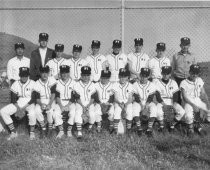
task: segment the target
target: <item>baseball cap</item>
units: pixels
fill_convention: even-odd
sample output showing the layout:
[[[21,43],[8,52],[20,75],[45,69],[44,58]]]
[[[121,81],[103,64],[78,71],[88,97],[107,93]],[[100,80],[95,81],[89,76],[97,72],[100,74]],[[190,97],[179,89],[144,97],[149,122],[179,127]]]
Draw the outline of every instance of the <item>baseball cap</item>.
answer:
[[[182,37],[181,40],[181,45],[185,46],[190,45],[190,38],[186,37]]]
[[[140,75],[144,77],[149,77],[150,75],[150,69],[148,68],[141,68],[141,70]]]
[[[60,71],[61,75],[63,73],[69,73],[70,71],[70,67],[67,65],[61,65],[60,67]]]
[[[96,40],[93,40],[91,46],[91,48],[100,48],[100,43],[101,45],[100,41]]]
[[[73,52],[81,52],[82,50],[82,46],[77,44],[76,44],[74,45],[73,46]]]
[[[200,66],[196,64],[192,64],[190,67],[189,73],[190,72],[194,74],[199,74],[200,72]]]
[[[49,35],[46,33],[40,33],[39,36],[39,41],[48,41]]]
[[[62,44],[55,44],[55,51],[59,52],[63,52],[64,50],[64,45]]]
[[[134,39],[135,45],[135,46],[138,45],[143,45],[143,39],[141,38],[136,38]]]
[[[120,68],[119,73],[120,78],[121,77],[125,77],[130,76],[130,74],[129,70],[128,70],[124,68]]]
[[[165,43],[161,42],[159,43],[157,43],[156,48],[156,49],[161,51],[165,51],[166,47]]]
[[[111,72],[108,70],[102,70],[101,73],[101,78],[110,78],[111,76]]]
[[[43,66],[45,67],[41,66],[39,69],[40,73],[49,73],[50,69],[49,66]]]
[[[15,46],[15,50],[19,48],[25,49],[24,43],[23,42],[19,42],[14,45]]]
[[[164,66],[160,69],[162,69],[162,74],[168,74],[166,75],[171,74],[172,70],[172,67],[170,66]]]
[[[113,48],[121,48],[122,44],[122,41],[120,40],[114,40],[113,43]]]
[[[22,77],[28,77],[29,75],[29,68],[27,67],[20,67],[19,70],[19,76]]]
[[[90,75],[91,73],[91,68],[88,66],[83,66],[81,69],[81,74],[86,75]]]

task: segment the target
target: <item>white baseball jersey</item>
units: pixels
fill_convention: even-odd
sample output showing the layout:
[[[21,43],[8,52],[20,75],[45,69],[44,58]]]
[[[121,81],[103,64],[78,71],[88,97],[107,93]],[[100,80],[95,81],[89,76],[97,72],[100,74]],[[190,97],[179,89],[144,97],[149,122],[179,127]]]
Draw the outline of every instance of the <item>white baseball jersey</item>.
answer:
[[[41,102],[45,104],[48,104],[50,100],[51,94],[51,87],[55,85],[56,84],[56,80],[52,77],[49,77],[46,83],[44,83],[40,80],[42,79],[37,80],[35,84],[35,91],[39,93],[40,95]]]
[[[150,59],[149,62],[149,67],[151,70],[151,75],[153,79],[157,79],[162,78],[161,72],[161,68],[164,66],[169,66],[171,65],[170,60],[169,58],[165,57],[160,58],[154,57]]]
[[[91,56],[93,55],[87,56],[86,61],[87,61],[87,65],[91,67],[92,71],[91,69],[91,80],[95,81],[99,81],[101,75],[101,71],[106,68],[104,68],[105,66],[105,61],[107,61],[106,57],[100,54],[96,55],[98,56]]]
[[[69,79],[66,83],[64,82],[60,79],[58,81],[57,79],[56,90],[56,91],[60,93],[61,104],[64,106],[67,105],[72,96],[71,96],[73,89],[75,85],[75,81],[71,79]]]
[[[186,93],[189,98],[199,98],[201,93],[201,90],[204,85],[204,84],[203,80],[199,77],[197,77],[195,81],[196,82],[193,82],[187,79],[183,80],[180,85],[181,86],[179,87],[184,89]]]
[[[32,80],[28,79],[26,83],[22,84],[20,81],[20,80],[14,82],[12,85],[10,90],[14,93],[19,97],[17,103],[19,107],[23,107],[30,101],[32,96],[31,95],[34,90],[35,86],[35,82]]]
[[[117,82],[113,84],[113,92],[116,99],[120,102],[122,102],[127,103],[129,98],[132,96],[134,89],[133,91],[133,86],[132,84],[128,82],[123,86],[118,82]]]
[[[107,103],[109,100],[111,95],[113,95],[113,83],[109,82],[109,83],[105,85],[101,84],[101,82],[97,82],[95,85],[96,90],[98,94],[99,100],[101,103]]]
[[[133,53],[128,54],[128,58],[130,65],[132,71],[137,74],[137,73],[139,74],[141,70],[141,68],[148,68],[149,59],[150,59],[148,55],[144,53],[137,53],[131,52]]]
[[[70,66],[70,76],[73,80],[77,80],[80,79],[81,75],[81,69],[82,67],[87,65],[87,64],[86,60],[85,60],[81,58],[77,59],[79,60],[75,60],[72,58],[69,59],[64,61],[63,64],[66,65]]]
[[[95,85],[91,80],[88,84],[84,84],[81,80],[77,82],[76,81],[74,88],[75,92],[80,95],[80,99],[83,105],[86,106],[88,105],[91,99],[91,95],[95,93],[96,92]]]
[[[121,53],[117,55],[116,56],[112,54],[109,54],[107,57],[107,59],[110,71],[111,71],[111,76],[110,81],[114,81],[115,82],[119,80],[119,78],[118,77],[120,68],[125,68],[125,67],[127,63],[127,56],[125,54]]]
[[[156,81],[155,84],[157,89],[160,93],[161,97],[164,101],[167,104],[172,105],[173,94],[178,91],[179,91],[179,88],[176,82],[177,81],[175,81],[171,79],[169,79],[169,81],[166,85],[164,82],[163,83],[161,79],[160,79]]]
[[[58,61],[55,57],[54,59],[50,60],[45,64],[48,65],[50,69],[50,75],[48,76],[51,76],[57,79],[60,77],[60,73],[59,75],[60,71],[60,66],[64,64],[62,63],[67,59],[62,58]]]
[[[155,84],[149,81],[148,80],[147,84],[142,84],[138,82],[136,82],[133,84],[134,92],[135,93],[139,95],[140,96],[140,100],[143,105],[145,105],[149,95],[151,95],[155,93],[156,92],[156,88]]]
[[[19,74],[19,68],[22,67],[28,67],[29,69],[30,65],[30,59],[23,56],[24,57],[20,60],[17,56],[13,58],[12,58],[8,61],[7,68],[7,75],[9,80],[13,79],[14,80],[18,80],[20,79]]]

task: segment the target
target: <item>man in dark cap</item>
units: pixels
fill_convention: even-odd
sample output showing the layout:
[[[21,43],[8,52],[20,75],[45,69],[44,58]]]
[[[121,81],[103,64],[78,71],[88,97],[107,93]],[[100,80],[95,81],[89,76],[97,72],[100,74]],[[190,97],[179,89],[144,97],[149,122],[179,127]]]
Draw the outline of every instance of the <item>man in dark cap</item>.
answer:
[[[141,68],[145,68],[148,67],[148,63],[150,58],[149,57],[147,54],[142,51],[143,43],[143,39],[141,38],[135,38],[134,41],[134,45],[135,51],[130,53],[129,55],[128,53],[128,57],[129,69],[131,73],[130,81],[131,80],[133,82],[140,77],[139,76],[139,75]]]
[[[207,121],[210,122],[210,103],[207,95],[204,88],[204,84],[203,80],[199,77],[200,70],[200,66],[195,64],[192,64],[189,69],[189,77],[181,82],[180,86],[184,104],[185,114],[185,121],[188,125],[188,131],[189,135],[193,135],[194,131],[194,120],[200,120],[202,119]],[[199,134],[203,135],[204,130],[203,132],[202,126],[199,124],[197,128]],[[202,98],[203,100],[200,99]]]
[[[149,67],[151,71],[151,76],[154,82],[155,81],[158,79],[161,79],[162,78],[161,69],[164,66],[170,66],[171,64],[170,60],[169,58],[165,56],[166,44],[162,42],[158,43],[157,42],[156,49],[157,55],[149,60]]]
[[[99,81],[101,75],[101,71],[107,69],[105,68],[109,65],[108,64],[107,60],[105,56],[99,53],[100,48],[101,44],[100,41],[96,40],[93,40],[91,45],[91,49],[92,51],[91,55],[90,55],[86,57],[87,65],[89,65],[92,69],[91,80],[95,82]]]
[[[107,57],[108,65],[109,69],[112,73],[110,80],[111,82],[115,82],[119,81],[119,72],[120,68],[125,68],[127,65],[127,56],[125,54],[121,53],[122,41],[120,40],[114,40],[113,43],[112,48],[113,50],[111,55],[110,53]]]
[[[96,103],[94,103],[95,101],[95,94],[96,92],[95,85],[96,84],[91,81],[90,82],[91,72],[91,68],[88,66],[83,66],[81,69],[81,80],[77,82],[76,82],[74,90],[75,90],[77,101],[76,108],[77,112],[75,118],[75,120],[77,128],[78,134],[77,132],[77,137],[80,138],[82,137],[82,124],[84,120],[84,124],[85,123],[89,122],[88,131],[92,131],[92,128],[95,123],[97,123],[97,125],[101,124],[102,116],[101,118],[102,113],[101,112],[100,105]]]
[[[22,67],[29,67],[30,65],[30,59],[24,56],[24,50],[25,48],[24,43],[20,42],[19,42],[14,45],[14,46],[16,54],[17,55],[13,58],[12,58],[8,61],[7,68],[7,75],[10,82],[10,85],[12,85],[14,81],[15,81],[20,79],[19,74],[19,68]]]
[[[70,77],[74,80],[78,81],[80,79],[81,75],[81,69],[82,67],[87,65],[87,63],[85,59],[81,58],[82,46],[77,44],[75,44],[74,46],[73,44],[73,49],[72,51],[73,57],[69,59],[68,58],[65,62],[61,63],[64,65],[68,65],[70,68]]]
[[[27,110],[28,114],[30,130],[30,138],[32,141],[35,137],[35,135],[34,130],[36,122],[35,105],[34,106],[35,100],[35,96],[33,92],[35,87],[35,83],[34,81],[29,79],[29,68],[27,67],[20,67],[19,70],[19,74],[20,80],[16,80],[12,85],[10,91],[11,89],[11,94],[12,98],[11,99],[11,103],[4,107],[0,110],[0,114],[2,117],[5,123],[8,127],[11,133],[8,139],[6,140],[11,140],[17,137],[18,135],[15,129],[11,116],[15,113],[16,117],[21,118],[25,116]]]
[[[173,132],[174,130],[175,125],[181,120],[185,113],[185,111],[182,107],[178,102],[178,96],[179,88],[176,82],[172,78],[171,80],[172,67],[170,66],[163,66],[162,68],[161,75],[162,73],[162,78],[155,82],[156,87],[160,94],[160,95],[164,102],[167,106],[167,108],[173,107],[173,108],[175,112],[175,117],[173,121],[171,122],[170,131]],[[157,106],[157,111],[159,114],[160,115],[164,115],[163,112],[164,111],[163,106],[161,103],[158,103]],[[161,123],[163,123],[162,121]]]
[[[48,42],[49,38],[49,35],[46,33],[40,33],[39,36],[39,43],[40,45],[36,50],[32,51],[30,61],[30,77],[31,79],[36,81],[37,80],[40,78],[40,74],[39,70],[40,66],[45,66],[48,61],[52,59],[55,54],[53,50],[47,47]]]
[[[56,57],[51,60],[50,60],[45,64],[48,65],[50,69],[50,73],[49,76],[52,77],[53,77],[57,80],[59,79],[60,75],[59,76],[60,71],[60,69],[59,71],[61,65],[65,65],[62,63],[64,63],[66,59],[62,57],[64,49],[64,45],[62,44],[55,44],[55,51]]]
[[[181,81],[189,77],[189,71],[190,67],[192,64],[196,64],[196,60],[194,54],[192,54],[189,50],[191,43],[190,38],[186,37],[182,37],[180,41],[181,41],[180,45],[181,49],[181,51],[177,53],[173,56],[171,64],[172,66],[172,74],[179,87],[181,82]],[[179,99],[178,101],[181,105],[181,97],[179,92]]]

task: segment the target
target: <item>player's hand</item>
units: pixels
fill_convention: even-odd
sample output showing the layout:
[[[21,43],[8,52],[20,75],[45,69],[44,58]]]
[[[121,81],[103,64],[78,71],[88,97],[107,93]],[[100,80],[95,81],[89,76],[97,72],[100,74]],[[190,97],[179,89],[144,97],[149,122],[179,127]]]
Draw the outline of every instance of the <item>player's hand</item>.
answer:
[[[42,104],[41,107],[42,110],[46,110],[46,104]]]
[[[46,106],[46,110],[50,110],[51,109],[51,105],[49,104],[47,105]]]

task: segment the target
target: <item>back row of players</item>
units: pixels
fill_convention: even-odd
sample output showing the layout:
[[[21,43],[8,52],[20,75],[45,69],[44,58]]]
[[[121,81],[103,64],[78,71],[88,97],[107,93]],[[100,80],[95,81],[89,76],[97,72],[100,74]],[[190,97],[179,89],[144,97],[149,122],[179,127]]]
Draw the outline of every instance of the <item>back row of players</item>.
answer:
[[[113,46],[113,54],[109,55],[105,57],[99,54],[100,42],[96,40],[92,42],[93,55],[88,57],[86,61],[79,57],[82,47],[78,45],[74,45],[73,50],[73,58],[67,60],[61,57],[64,47],[61,43],[55,45],[56,58],[49,61],[45,66],[41,66],[38,71],[40,78],[35,82],[27,77],[34,74],[29,74],[29,68],[25,67],[21,67],[19,72],[20,80],[18,80],[11,86],[12,96],[12,103],[1,109],[0,113],[4,121],[8,126],[11,132],[9,139],[17,137],[12,120],[10,116],[16,112],[20,114],[19,110],[24,110],[28,111],[30,130],[30,138],[35,139],[34,129],[37,119],[42,127],[41,136],[45,133],[46,128],[44,122],[43,111],[47,112],[48,128],[48,134],[52,134],[52,127],[53,121],[59,130],[57,137],[60,138],[64,135],[62,115],[63,110],[69,113],[67,136],[72,137],[72,125],[76,122],[77,130],[77,136],[82,138],[82,124],[84,120],[88,120],[90,131],[95,121],[97,124],[97,131],[100,132],[101,128],[101,120],[102,110],[109,114],[110,126],[110,132],[117,133],[118,124],[121,118],[122,109],[125,113],[127,132],[130,133],[132,119],[136,122],[138,135],[142,135],[142,130],[140,118],[140,114],[149,117],[147,134],[152,135],[152,127],[156,118],[160,124],[160,131],[164,129],[163,117],[163,108],[168,105],[172,105],[174,107],[176,114],[170,128],[172,132],[175,125],[183,118],[188,125],[188,130],[189,134],[193,134],[194,111],[202,118],[209,120],[209,103],[208,98],[203,87],[204,82],[198,76],[200,68],[197,64],[190,64],[189,75],[188,79],[184,79],[180,85],[184,100],[184,109],[179,103],[179,89],[177,84],[174,80],[170,79],[172,71],[169,59],[163,56],[165,49],[165,43],[158,43],[156,48],[157,56],[151,59],[146,54],[140,53],[144,41],[140,38],[135,40],[136,53],[129,54],[128,67],[126,55],[120,53],[121,41],[114,39]],[[180,43],[189,42],[189,38],[182,38]],[[24,48],[23,43],[18,43],[15,48]],[[204,96],[205,103],[201,101],[200,96]],[[202,134],[202,129],[199,125],[198,132]],[[157,102],[153,101],[156,94]],[[147,79],[152,78],[152,82]],[[133,83],[132,85],[129,80]]]

